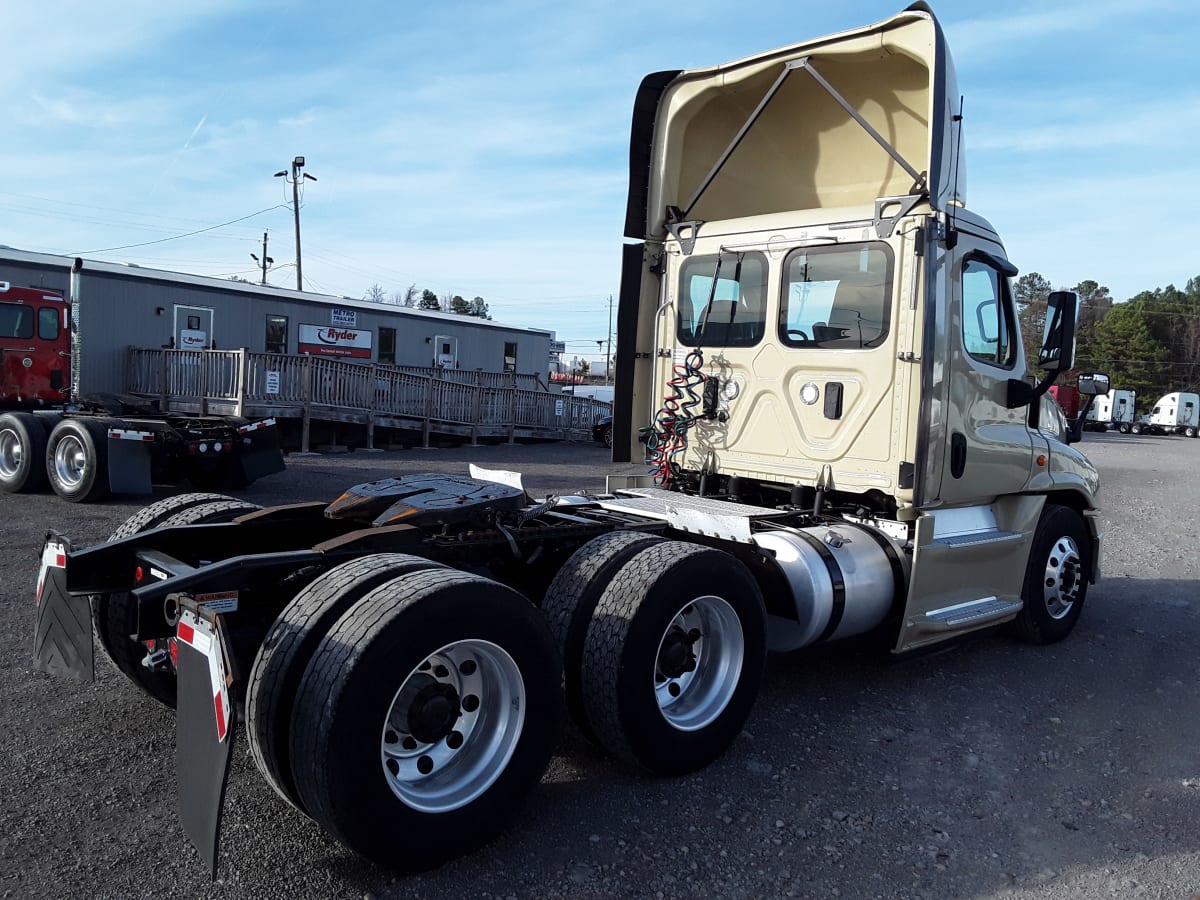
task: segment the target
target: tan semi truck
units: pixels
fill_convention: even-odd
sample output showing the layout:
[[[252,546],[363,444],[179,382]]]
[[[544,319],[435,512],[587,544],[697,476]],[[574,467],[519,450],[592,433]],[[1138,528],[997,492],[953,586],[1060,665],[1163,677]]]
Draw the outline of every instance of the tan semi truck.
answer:
[[[1076,623],[1100,562],[1096,468],[1038,417],[1045,388],[1073,362],[1075,296],[1051,295],[1036,384],[1029,381],[1009,281],[1015,272],[994,229],[964,205],[960,104],[946,40],[929,8],[920,3],[884,22],[710,69],[649,75],[636,96],[619,328],[614,457],[642,460],[638,430],[652,422],[650,475],[611,479],[606,493],[531,500],[512,474],[410,475],[353,487],[338,498],[266,509],[205,494],[166,499],[136,514],[105,544],[79,549],[52,533],[42,554],[36,652],[42,669],[90,678],[93,628],[113,661],[143,689],[176,708],[183,825],[215,870],[222,794],[237,723],[242,723],[259,770],[280,796],[357,852],[403,871],[429,867],[468,851],[497,833],[546,768],[564,706],[580,731],[622,762],[665,776],[704,767],[730,745],[751,713],[768,653],[869,634],[900,654],[996,625],[1037,644],[1064,639]],[[1080,378],[1083,393],[1104,393],[1105,377]]]

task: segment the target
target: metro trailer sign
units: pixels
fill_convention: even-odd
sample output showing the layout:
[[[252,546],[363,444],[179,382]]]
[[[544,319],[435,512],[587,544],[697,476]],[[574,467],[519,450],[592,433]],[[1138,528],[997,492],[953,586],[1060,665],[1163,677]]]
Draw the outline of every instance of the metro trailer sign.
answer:
[[[370,359],[372,347],[372,332],[368,330],[330,326],[320,326],[300,323],[298,338],[298,352],[318,355],[351,358]]]

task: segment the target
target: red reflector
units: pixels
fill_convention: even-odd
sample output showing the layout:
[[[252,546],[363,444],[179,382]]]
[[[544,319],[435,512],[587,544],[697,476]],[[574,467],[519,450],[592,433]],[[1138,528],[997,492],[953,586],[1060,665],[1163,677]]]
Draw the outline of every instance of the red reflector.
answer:
[[[195,632],[193,627],[181,621],[178,625],[177,630],[177,636],[179,640],[182,640],[186,643],[193,644]]]
[[[192,444],[189,444],[187,449],[189,454],[194,455],[198,454],[198,449],[196,445]]]
[[[168,638],[168,647],[173,666],[178,667],[178,648],[176,638]]]
[[[224,740],[227,728],[223,709],[222,696],[219,691],[214,697],[214,702],[216,717],[218,740]]]
[[[135,567],[135,581],[139,582],[143,581],[144,577],[144,569],[140,566]]]
[[[65,568],[65,554],[61,553],[57,553],[55,559],[55,567]]]

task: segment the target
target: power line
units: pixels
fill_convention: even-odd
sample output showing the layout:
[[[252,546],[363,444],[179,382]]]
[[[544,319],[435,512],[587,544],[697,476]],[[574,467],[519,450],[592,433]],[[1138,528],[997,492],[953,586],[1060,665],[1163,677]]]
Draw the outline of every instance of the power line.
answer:
[[[280,208],[289,208],[284,204],[280,204],[233,220],[183,234],[173,236],[151,241],[107,248],[84,251],[76,251],[66,254],[73,256],[83,256],[92,254],[103,253],[151,245],[184,238],[207,232],[246,220]]]

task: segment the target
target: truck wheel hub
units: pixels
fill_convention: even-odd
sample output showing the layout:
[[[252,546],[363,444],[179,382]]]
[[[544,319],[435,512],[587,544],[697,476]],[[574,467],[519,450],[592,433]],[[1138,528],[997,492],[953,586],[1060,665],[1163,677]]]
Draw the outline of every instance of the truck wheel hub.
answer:
[[[692,646],[700,636],[698,631],[693,629],[695,637],[679,628],[675,628],[665,636],[658,660],[660,672],[668,678],[677,678],[688,672],[695,671],[697,660]]]
[[[451,685],[435,682],[424,687],[414,699],[408,713],[409,734],[421,743],[435,743],[447,738],[460,715],[461,701],[457,691]]]
[[[1050,616],[1055,619],[1061,619],[1069,613],[1078,597],[1083,577],[1082,562],[1078,548],[1072,538],[1064,535],[1054,543],[1048,556],[1043,578],[1045,606]]]

